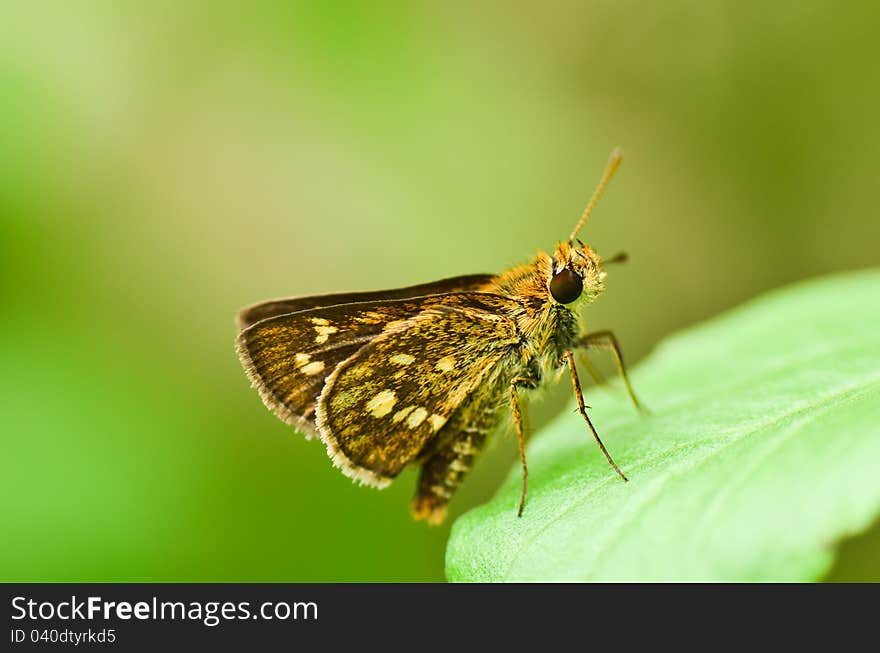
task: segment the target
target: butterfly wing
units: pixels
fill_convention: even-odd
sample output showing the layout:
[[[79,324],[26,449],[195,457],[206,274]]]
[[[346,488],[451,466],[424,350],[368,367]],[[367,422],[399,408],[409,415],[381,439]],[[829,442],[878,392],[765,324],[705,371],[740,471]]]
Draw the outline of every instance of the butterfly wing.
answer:
[[[244,367],[266,406],[285,422],[295,425],[310,438],[318,435],[314,420],[317,399],[323,389],[325,379],[336,367],[385,330],[391,329],[418,314],[428,306],[465,301],[465,294],[446,294],[399,300],[383,300],[319,307],[267,318],[242,329],[237,339],[237,351]]]
[[[453,414],[477,388],[500,388],[504,381],[498,382],[505,366],[498,364],[522,342],[512,318],[505,317],[520,305],[496,295],[473,293],[453,296],[456,300],[433,306],[382,333],[337,367],[327,379],[318,401],[316,419],[319,434],[335,464],[347,475],[366,484],[383,487],[432,442]]]
[[[355,353],[382,331],[385,325],[405,320],[422,310],[424,305],[417,300],[391,302],[366,302],[314,308],[264,319],[242,330],[237,339],[237,350],[241,361],[266,406],[286,422],[295,425],[309,437],[317,435],[314,424],[315,405],[326,378],[338,364]]]
[[[356,303],[405,299],[457,292],[474,292],[487,286],[494,277],[487,274],[479,274],[450,278],[430,283],[383,291],[342,293],[273,300],[258,303],[243,309],[239,312],[237,320],[239,329],[244,329],[264,319],[315,308]]]

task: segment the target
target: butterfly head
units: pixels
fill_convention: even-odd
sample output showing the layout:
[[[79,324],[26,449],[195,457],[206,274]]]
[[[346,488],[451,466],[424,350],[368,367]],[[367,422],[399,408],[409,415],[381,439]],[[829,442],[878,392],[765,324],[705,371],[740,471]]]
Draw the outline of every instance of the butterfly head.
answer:
[[[605,273],[601,259],[597,253],[577,238],[577,234],[586,222],[608,183],[613,176],[622,161],[623,153],[618,147],[612,152],[598,186],[578,222],[575,226],[567,242],[563,242],[558,245],[552,259],[552,268],[548,284],[548,289],[551,297],[556,303],[568,305],[580,300],[592,303],[604,288]]]
[[[575,245],[564,241],[558,245],[552,258],[552,266],[548,280],[548,290],[553,300],[558,304],[569,305],[579,301],[590,303],[603,291],[606,274],[600,256],[591,248],[578,240]]]

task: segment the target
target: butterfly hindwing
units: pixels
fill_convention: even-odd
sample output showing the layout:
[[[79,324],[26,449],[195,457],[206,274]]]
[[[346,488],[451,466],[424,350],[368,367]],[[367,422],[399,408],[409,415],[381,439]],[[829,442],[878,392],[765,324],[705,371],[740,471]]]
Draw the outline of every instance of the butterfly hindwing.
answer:
[[[318,401],[316,421],[320,435],[336,465],[351,477],[371,485],[383,486],[423,452],[466,399],[478,388],[483,392],[499,387],[497,380],[504,367],[498,364],[522,341],[513,321],[504,316],[506,305],[514,302],[495,295],[472,293],[447,296],[455,299],[431,307],[402,323],[386,330],[337,367],[327,380]]]

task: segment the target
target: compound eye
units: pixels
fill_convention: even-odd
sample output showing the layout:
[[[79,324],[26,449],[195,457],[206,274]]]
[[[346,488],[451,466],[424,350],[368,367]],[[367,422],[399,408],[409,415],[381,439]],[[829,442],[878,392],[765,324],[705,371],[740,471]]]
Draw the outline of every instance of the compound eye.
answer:
[[[561,304],[568,304],[575,301],[581,294],[583,287],[583,280],[579,275],[569,268],[565,268],[555,275],[549,285],[550,291],[554,299]]]

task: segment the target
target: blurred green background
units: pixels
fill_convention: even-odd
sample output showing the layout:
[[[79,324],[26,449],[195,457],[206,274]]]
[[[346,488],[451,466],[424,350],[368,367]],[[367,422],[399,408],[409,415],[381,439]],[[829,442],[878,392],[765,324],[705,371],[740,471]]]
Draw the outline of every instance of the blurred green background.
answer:
[[[589,311],[591,326],[615,328],[634,363],[664,335],[778,286],[804,277],[878,264],[877,178],[880,165],[878,3],[784,2],[609,2],[476,3],[342,2],[243,4],[68,2],[4,3],[0,13],[0,323],[2,422],[0,580],[170,580],[203,581],[442,580],[446,531],[411,522],[407,509],[416,476],[410,471],[383,493],[357,487],[331,466],[320,444],[305,441],[264,409],[233,352],[234,312],[242,305],[279,296],[401,286],[459,274],[502,270],[565,238],[592,191],[612,146],[623,145],[628,157],[583,236],[606,256],[626,249],[632,263],[612,270],[606,295]],[[502,436],[491,447],[452,505],[451,518],[488,498],[516,457],[515,440]],[[861,578],[876,568],[877,528],[852,542],[832,578]],[[531,413],[538,426],[568,398],[561,387]]]

